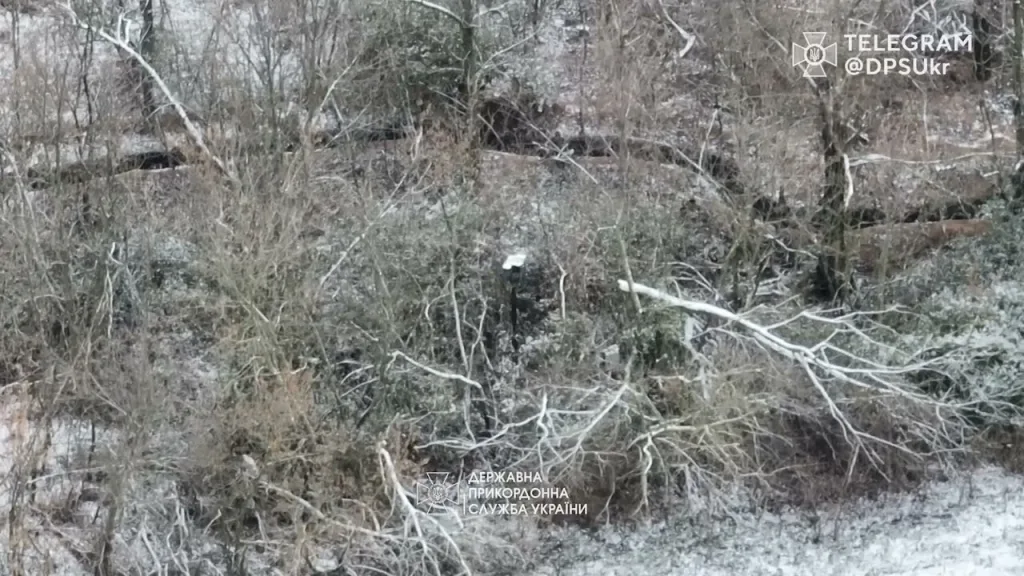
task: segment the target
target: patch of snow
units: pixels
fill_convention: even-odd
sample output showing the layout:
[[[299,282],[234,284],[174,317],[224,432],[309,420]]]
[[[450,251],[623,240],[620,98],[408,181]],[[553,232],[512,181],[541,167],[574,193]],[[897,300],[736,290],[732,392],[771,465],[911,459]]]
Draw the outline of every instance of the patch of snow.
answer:
[[[610,526],[592,535],[571,527],[549,534],[550,548],[541,565],[521,572],[528,576],[636,575],[665,576],[729,576],[745,574],[798,576],[847,575],[935,576],[952,575],[1006,576],[1024,573],[1024,479],[993,468],[983,468],[960,480],[934,483],[915,493],[887,496],[877,501],[862,501],[845,507],[819,510],[816,514],[796,513],[733,516],[730,520],[694,523],[686,518],[646,524],[634,530]]]

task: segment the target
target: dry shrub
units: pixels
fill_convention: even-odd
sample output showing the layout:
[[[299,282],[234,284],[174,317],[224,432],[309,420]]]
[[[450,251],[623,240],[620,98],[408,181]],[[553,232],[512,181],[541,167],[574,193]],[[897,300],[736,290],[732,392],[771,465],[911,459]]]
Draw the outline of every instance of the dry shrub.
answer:
[[[275,527],[284,528],[294,524],[295,503],[284,499],[278,494],[254,489],[254,482],[266,483],[299,497],[329,516],[357,522],[366,513],[387,509],[373,446],[351,426],[340,426],[326,418],[314,400],[314,371],[305,369],[255,378],[249,392],[237,395],[229,392],[224,400],[197,416],[189,441],[190,451],[184,476],[189,490],[199,494],[210,503],[202,513],[206,523],[221,514],[219,526],[231,532],[253,529],[257,514],[267,511],[275,512],[269,519]],[[251,458],[258,469],[254,474],[245,458]],[[315,523],[307,511],[301,515],[305,522]],[[247,474],[253,475],[248,481],[243,480]]]
[[[806,82],[793,72],[790,54],[782,50],[775,42],[781,42],[788,51],[793,42],[804,44],[802,32],[825,31],[821,27],[796,10],[782,10],[758,1],[736,0],[728,8],[701,15],[717,33],[708,36],[708,63],[719,75],[718,85],[729,91],[729,104],[757,116],[776,112],[794,105],[793,95],[806,90]]]

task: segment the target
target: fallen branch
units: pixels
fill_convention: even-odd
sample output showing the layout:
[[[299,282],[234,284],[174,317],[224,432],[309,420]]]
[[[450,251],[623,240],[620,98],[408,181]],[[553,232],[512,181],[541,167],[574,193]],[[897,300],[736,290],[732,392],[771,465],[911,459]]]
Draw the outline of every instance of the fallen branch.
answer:
[[[400,541],[398,537],[383,532],[379,530],[372,530],[351,524],[344,523],[329,517],[313,504],[288,490],[266,481],[259,481],[259,487],[267,493],[273,493],[286,499],[298,505],[320,521],[340,529],[345,535],[350,536],[356,534],[376,539],[382,539],[392,542]]]
[[[407,520],[412,526],[420,543],[425,557],[430,560],[436,575],[441,576],[441,565],[431,551],[423,526],[425,524],[433,526],[441,537],[448,545],[450,550],[457,560],[462,570],[461,574],[471,576],[473,572],[464,558],[460,548],[449,533],[436,518],[417,509],[410,501],[409,494],[400,482],[394,463],[383,442],[377,445],[377,453],[380,460],[382,474],[384,478],[392,488],[395,502],[399,505]]]
[[[658,0],[663,15],[684,41],[684,46],[678,55],[678,58],[684,58],[692,48],[696,39],[695,35],[690,33],[685,30],[674,21],[669,14],[662,0]]]
[[[474,380],[459,374],[439,371],[418,362],[402,352],[396,351],[392,353],[392,359],[402,358],[407,362],[418,368],[435,376],[448,380],[453,380],[461,382],[477,389],[483,391],[482,385]]]
[[[769,328],[735,313],[713,305],[679,298],[654,288],[620,279],[617,284],[620,290],[650,297],[690,312],[710,315],[743,328],[760,346],[793,362],[800,367],[828,407],[831,415],[842,428],[844,438],[856,451],[863,450],[876,465],[880,463],[873,451],[868,448],[865,441],[878,443],[915,456],[911,449],[861,431],[850,422],[825,386],[822,375],[848,385],[906,399],[938,408],[953,408],[953,406],[907,389],[892,377],[912,373],[936,364],[936,359],[898,366],[887,366],[857,356],[830,343],[834,335],[811,347],[795,344],[773,333],[773,329],[791,322],[787,321]],[[873,345],[879,345],[849,323],[855,315],[849,315],[839,323]],[[856,363],[856,367],[839,365],[828,359],[828,353],[838,354]],[[797,316],[833,325],[834,320],[817,317],[807,311]],[[866,312],[856,316],[867,316]]]
[[[439,13],[446,17],[451,19],[457,23],[461,27],[469,26],[470,24],[466,22],[458,15],[443,6],[427,0],[408,0],[411,4],[416,4]]]
[[[104,30],[82,21],[72,7],[68,5],[62,5],[63,10],[70,18],[73,25],[96,35],[126,53],[141,66],[171,104],[182,123],[193,145],[226,177],[236,186],[240,185],[240,181],[221,159],[208,149],[202,134],[189,117],[184,107],[172,93],[164,81],[157,72],[146,60],[142,55],[121,38],[113,36]]]

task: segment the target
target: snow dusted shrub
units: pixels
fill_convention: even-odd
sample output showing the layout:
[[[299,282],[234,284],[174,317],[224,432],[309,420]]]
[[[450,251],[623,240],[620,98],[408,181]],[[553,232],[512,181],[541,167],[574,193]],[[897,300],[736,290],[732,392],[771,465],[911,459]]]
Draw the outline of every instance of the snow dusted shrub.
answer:
[[[990,208],[988,216],[994,220],[993,232],[987,236],[965,241],[921,264],[903,288],[900,299],[906,302],[917,300],[912,318],[899,323],[904,345],[918,350],[955,351],[945,382],[933,391],[955,394],[976,418],[1000,422],[1017,417],[1024,404],[1024,393],[1019,376],[1024,370],[1024,229],[1024,223],[1001,203]]]

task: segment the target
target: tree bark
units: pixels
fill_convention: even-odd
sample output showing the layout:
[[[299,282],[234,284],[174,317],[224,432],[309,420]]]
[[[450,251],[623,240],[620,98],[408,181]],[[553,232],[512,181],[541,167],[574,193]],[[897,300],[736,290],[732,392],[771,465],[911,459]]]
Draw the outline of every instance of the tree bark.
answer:
[[[847,209],[849,205],[852,186],[850,179],[848,160],[843,148],[844,134],[840,105],[826,77],[815,85],[818,93],[822,127],[821,133],[825,165],[825,188],[815,220],[823,235],[820,245],[815,277],[815,287],[819,295],[829,301],[843,304],[849,302],[855,289],[846,242],[848,223]]]
[[[153,6],[153,0],[140,0],[140,6],[143,22],[139,44],[139,53],[144,59],[154,65],[156,61],[155,20]],[[143,104],[143,112],[146,118],[150,119],[154,116],[157,107],[156,100],[156,88],[151,77],[143,71],[140,75],[141,79],[141,93]]]
[[[975,0],[972,18],[973,50],[975,77],[980,82],[988,81],[992,77],[992,72],[994,51],[992,45],[993,28],[989,20],[988,8],[985,4],[985,0]],[[1018,0],[1013,0],[1015,5]]]
[[[461,38],[463,55],[463,84],[462,88],[466,106],[466,136],[470,139],[468,143],[471,164],[470,171],[470,178],[474,190],[478,189],[481,134],[477,120],[478,74],[478,58],[475,32],[477,4],[477,0],[462,0],[461,7]]]
[[[1017,156],[1015,168],[1010,178],[1010,199],[1011,209],[1016,212],[1021,209],[1021,202],[1024,197],[1024,8],[1021,0],[1011,0],[1013,27],[1013,45],[1012,63],[1014,75],[1014,92],[1015,96],[1013,110]]]
[[[1024,61],[1024,11],[1021,4],[1022,0],[1012,0],[1013,32],[1013,55],[1012,60],[1014,75],[1014,83],[1015,103],[1013,111],[1015,124],[1015,130],[1017,149],[1017,160],[1024,158]]]

